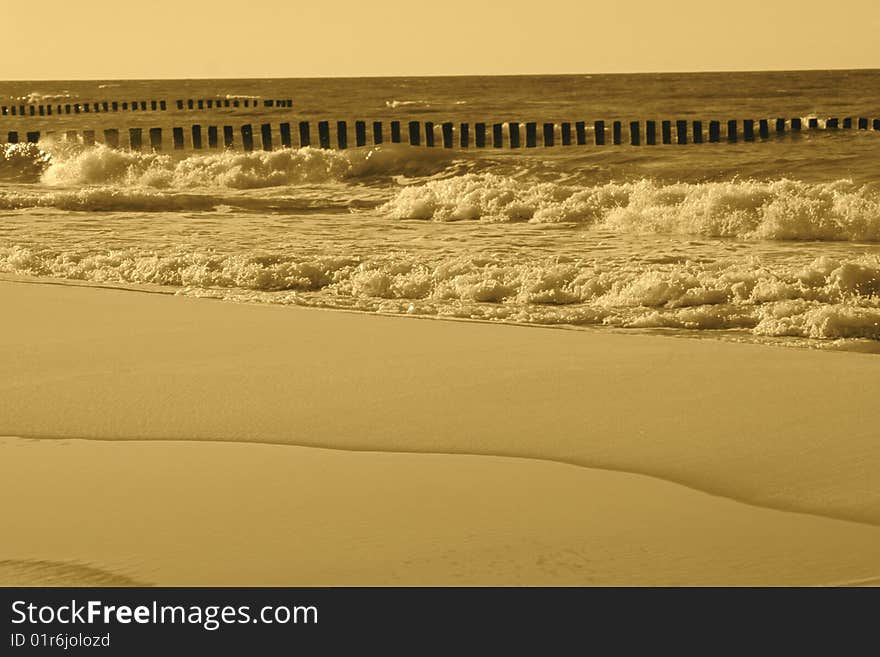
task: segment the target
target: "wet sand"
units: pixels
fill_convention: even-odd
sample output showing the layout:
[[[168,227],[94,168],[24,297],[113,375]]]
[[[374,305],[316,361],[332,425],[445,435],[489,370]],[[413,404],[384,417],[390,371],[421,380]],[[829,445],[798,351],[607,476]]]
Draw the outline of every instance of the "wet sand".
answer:
[[[435,321],[227,303],[105,289],[1,282],[0,299],[5,316],[0,344],[0,435],[38,438],[0,443],[3,497],[15,501],[4,514],[9,539],[0,546],[0,583],[99,580],[175,584],[820,584],[875,581],[880,572],[880,486],[877,481],[880,360],[869,354],[831,353],[660,337]]]

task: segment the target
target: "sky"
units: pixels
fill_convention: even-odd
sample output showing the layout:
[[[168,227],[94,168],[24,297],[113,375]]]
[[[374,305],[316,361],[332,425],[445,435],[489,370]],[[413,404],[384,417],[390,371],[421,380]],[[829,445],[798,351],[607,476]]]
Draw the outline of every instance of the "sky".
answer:
[[[726,3],[691,0],[613,1],[560,0],[528,1],[448,0],[441,2],[386,0],[339,0],[303,3],[296,0],[128,0],[43,0],[39,2],[2,1],[3,57],[0,61],[0,80],[157,78],[278,77],[462,75],[859,68],[880,68],[880,1],[852,0],[837,4],[813,0],[731,0]]]

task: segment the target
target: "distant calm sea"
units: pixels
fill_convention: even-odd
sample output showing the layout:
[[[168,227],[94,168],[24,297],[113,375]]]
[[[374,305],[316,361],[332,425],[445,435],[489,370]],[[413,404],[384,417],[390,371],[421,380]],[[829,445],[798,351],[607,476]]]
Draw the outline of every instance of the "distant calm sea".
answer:
[[[0,146],[0,276],[39,277],[164,290],[173,293],[224,299],[521,323],[671,332],[739,340],[874,350],[880,340],[880,131],[804,132],[757,143],[465,150],[387,145],[340,151],[301,149],[246,153],[240,151],[136,153],[64,142]],[[0,104],[167,99],[170,111],[62,116],[40,121],[0,116],[0,131],[84,129],[212,125],[309,120],[534,121],[654,120],[853,116],[880,117],[880,71],[378,79],[31,82],[0,83]],[[293,98],[293,109],[176,111],[176,98]]]

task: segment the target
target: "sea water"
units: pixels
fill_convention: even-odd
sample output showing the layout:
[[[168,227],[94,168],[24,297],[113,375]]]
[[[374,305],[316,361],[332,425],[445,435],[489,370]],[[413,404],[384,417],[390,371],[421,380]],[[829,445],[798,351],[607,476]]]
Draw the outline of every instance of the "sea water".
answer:
[[[0,144],[0,277],[31,277],[149,289],[242,302],[260,302],[421,316],[620,330],[659,331],[727,339],[870,350],[880,342],[880,131],[806,129],[809,117],[880,117],[880,71],[352,79],[42,82],[0,83],[0,104],[167,100],[168,110],[29,117],[0,116],[0,136],[11,130],[41,130],[41,144]],[[245,153],[239,150],[130,152],[51,137],[70,129],[153,127],[231,125],[328,120],[402,121],[521,122],[685,120],[772,119],[803,117],[804,130],[750,143],[494,149],[429,148],[395,144],[336,150],[308,148]],[[176,110],[177,98],[293,99],[293,108],[271,109]]]

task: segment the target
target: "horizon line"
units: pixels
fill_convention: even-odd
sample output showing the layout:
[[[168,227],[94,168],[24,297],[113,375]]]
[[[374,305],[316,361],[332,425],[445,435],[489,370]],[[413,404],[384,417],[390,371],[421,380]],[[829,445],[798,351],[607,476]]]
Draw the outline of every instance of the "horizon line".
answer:
[[[757,73],[853,72],[861,72],[880,71],[880,68],[870,67],[832,67],[830,68],[802,68],[788,69],[784,68],[752,69],[718,69],[694,71],[690,70],[680,70],[609,72],[517,73],[485,74],[474,73],[406,74],[382,75],[378,74],[360,75],[268,76],[220,76],[166,77],[150,78],[146,77],[114,78],[110,77],[34,78],[2,79],[0,83],[35,82],[117,82],[156,81],[160,80],[175,81],[240,80],[313,80],[378,79],[441,78],[492,78],[600,76],[655,75],[677,75],[684,74],[697,75],[708,74]]]

